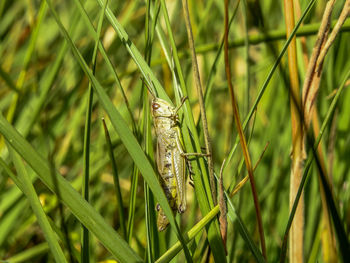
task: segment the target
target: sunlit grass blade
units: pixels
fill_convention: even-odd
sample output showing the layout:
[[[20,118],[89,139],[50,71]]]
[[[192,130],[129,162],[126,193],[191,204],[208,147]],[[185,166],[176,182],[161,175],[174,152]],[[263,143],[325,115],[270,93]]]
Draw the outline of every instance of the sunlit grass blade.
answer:
[[[29,101],[24,110],[20,114],[15,124],[19,132],[25,137],[29,134],[33,127],[36,121],[37,122],[41,112],[48,101],[54,82],[58,76],[59,71],[62,64],[67,51],[68,47],[67,43],[63,40],[58,49],[57,55],[54,61],[44,72],[42,77],[39,82],[40,90],[39,94]],[[74,12],[70,29],[69,28],[69,33],[74,34],[76,31],[79,17],[77,12]]]
[[[105,49],[101,42],[100,37],[96,38],[97,35],[100,36],[95,30],[95,29],[92,22],[82,4],[79,0],[74,0],[74,2],[87,27],[88,31],[90,34],[95,40],[95,42],[98,46],[98,48],[106,63],[106,65],[109,70],[112,74],[117,86],[120,90],[127,108],[130,119],[132,122],[133,131],[136,132],[135,119],[134,121],[133,115],[130,108],[129,102],[127,98],[124,90],[122,86],[119,78],[116,71],[115,66],[113,66],[112,62]],[[103,11],[104,16],[105,16],[105,12],[108,7],[107,3],[109,2],[107,1],[106,1],[102,3],[101,7]]]

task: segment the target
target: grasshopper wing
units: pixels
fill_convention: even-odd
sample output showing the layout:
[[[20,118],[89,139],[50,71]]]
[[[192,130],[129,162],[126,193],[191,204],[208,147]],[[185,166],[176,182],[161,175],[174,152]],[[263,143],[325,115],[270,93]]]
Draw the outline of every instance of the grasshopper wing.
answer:
[[[174,148],[172,153],[173,163],[173,173],[175,174],[176,178],[178,195],[177,196],[177,203],[178,211],[179,213],[183,213],[186,209],[186,182],[185,171],[186,173],[185,159],[182,155],[183,152],[181,142],[179,138],[175,141],[177,141],[176,148]]]

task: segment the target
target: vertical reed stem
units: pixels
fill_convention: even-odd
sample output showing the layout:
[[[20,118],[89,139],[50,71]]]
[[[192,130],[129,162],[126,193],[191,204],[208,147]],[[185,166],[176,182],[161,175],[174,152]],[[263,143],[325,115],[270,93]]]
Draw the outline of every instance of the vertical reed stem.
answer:
[[[291,110],[292,132],[292,152],[291,156],[292,160],[291,168],[290,187],[290,194],[289,199],[290,209],[292,208],[302,177],[304,156],[303,151],[303,145],[301,109],[301,99],[299,93],[299,80],[297,66],[296,39],[294,36],[288,48],[288,63],[290,79],[290,98]],[[291,228],[289,244],[290,263],[303,263],[303,246],[304,224],[304,205],[303,195],[302,195],[297,209],[295,215]],[[295,25],[294,18],[294,7],[293,0],[284,0],[286,31],[286,37],[288,38],[293,30]]]

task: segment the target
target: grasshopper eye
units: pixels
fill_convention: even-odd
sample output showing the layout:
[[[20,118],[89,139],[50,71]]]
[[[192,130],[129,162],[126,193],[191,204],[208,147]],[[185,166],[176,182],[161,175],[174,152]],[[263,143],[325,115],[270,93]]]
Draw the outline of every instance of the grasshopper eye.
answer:
[[[160,105],[157,103],[153,103],[152,106],[153,110],[156,110],[160,108]]]

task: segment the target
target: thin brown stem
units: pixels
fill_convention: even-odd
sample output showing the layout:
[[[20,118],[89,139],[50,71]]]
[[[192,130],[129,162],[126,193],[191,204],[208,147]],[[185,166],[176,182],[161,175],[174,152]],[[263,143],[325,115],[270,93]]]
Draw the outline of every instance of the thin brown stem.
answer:
[[[191,24],[188,7],[188,0],[183,0],[182,2],[186,27],[188,36],[189,45],[191,50],[192,62],[195,84],[196,86],[199,100],[200,110],[202,118],[201,117],[203,127],[204,137],[207,157],[210,183],[213,200],[215,206],[217,203],[216,188],[215,184],[213,164],[212,155],[212,151],[209,134],[206,114],[204,102],[204,98],[201,83],[199,71],[196,54],[194,43],[193,34]]]
[[[350,0],[346,0],[342,11],[337,22],[330,35],[324,47],[323,47],[318,59],[316,71],[318,74],[321,70],[321,66],[323,63],[323,61],[329,49],[333,43],[341,28],[349,14],[350,10]]]
[[[256,214],[258,226],[261,245],[262,253],[265,259],[267,260],[265,241],[259,202],[256,188],[255,183],[251,161],[246,141],[240,119],[239,114],[238,106],[237,106],[235,94],[233,89],[229,59],[228,46],[228,32],[229,34],[228,25],[228,0],[225,0],[225,23],[224,46],[225,70],[230,94],[232,107],[233,111],[234,119],[238,132],[243,153],[251,185]]]
[[[302,91],[302,96],[304,116],[306,126],[308,126],[311,120],[311,110],[314,99],[309,99],[317,94],[317,89],[311,87],[315,87],[313,82],[315,75],[315,70],[322,46],[323,46],[327,38],[329,28],[329,24],[332,11],[334,6],[335,0],[332,0],[327,3],[322,19],[315,46],[314,46],[312,54],[310,58],[305,78]]]

